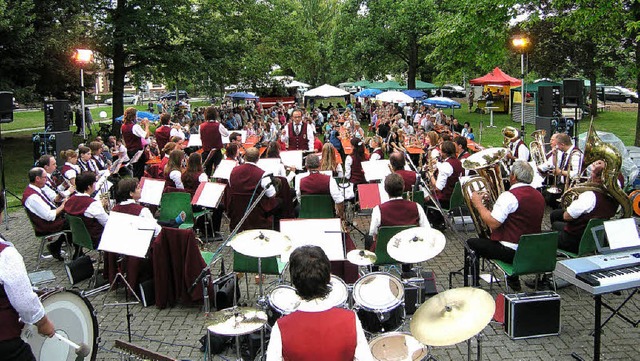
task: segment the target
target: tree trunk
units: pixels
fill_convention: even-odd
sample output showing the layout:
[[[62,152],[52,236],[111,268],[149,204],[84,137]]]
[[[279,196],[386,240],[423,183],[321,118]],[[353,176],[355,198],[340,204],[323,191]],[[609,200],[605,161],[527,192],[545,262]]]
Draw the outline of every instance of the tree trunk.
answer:
[[[418,63],[418,41],[416,36],[412,34],[409,44],[409,57],[407,77],[407,89],[415,89],[416,85],[416,78]]]
[[[119,124],[115,119],[124,114],[124,106],[123,102],[125,70],[125,62],[126,56],[124,48],[122,33],[121,24],[122,14],[125,12],[126,0],[118,0],[114,16],[114,48],[113,63],[114,69],[113,76],[112,97],[113,101],[112,110],[112,114],[113,118],[112,123],[112,132],[116,137],[120,137],[121,134]]]

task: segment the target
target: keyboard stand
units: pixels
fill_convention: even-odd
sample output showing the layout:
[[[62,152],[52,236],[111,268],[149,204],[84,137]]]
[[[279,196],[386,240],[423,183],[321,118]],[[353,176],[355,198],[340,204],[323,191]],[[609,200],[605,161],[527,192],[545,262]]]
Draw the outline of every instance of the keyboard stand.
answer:
[[[603,306],[613,312],[601,325],[603,328],[614,316],[618,316],[628,323],[634,327],[638,327],[640,320],[634,321],[623,315],[620,311],[624,306],[632,297],[638,293],[638,288],[635,288],[629,295],[618,307],[614,309],[614,308],[603,302],[602,305]]]

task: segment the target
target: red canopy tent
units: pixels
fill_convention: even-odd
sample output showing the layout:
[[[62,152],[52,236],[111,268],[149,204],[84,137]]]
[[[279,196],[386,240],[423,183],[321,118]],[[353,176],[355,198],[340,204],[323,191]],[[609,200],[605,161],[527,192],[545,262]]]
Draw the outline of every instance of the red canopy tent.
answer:
[[[493,84],[497,85],[516,86],[521,85],[521,80],[510,76],[502,71],[499,67],[495,67],[492,71],[483,76],[469,81],[471,85],[486,85]]]

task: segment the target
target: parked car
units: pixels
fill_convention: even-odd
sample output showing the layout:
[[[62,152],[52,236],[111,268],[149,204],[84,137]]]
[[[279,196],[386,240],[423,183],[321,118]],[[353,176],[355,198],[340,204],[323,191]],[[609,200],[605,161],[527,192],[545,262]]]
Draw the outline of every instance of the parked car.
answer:
[[[171,91],[171,92],[166,93],[159,97],[159,100],[174,100],[176,99],[176,95],[175,91]],[[178,99],[181,100],[189,99],[189,97],[188,93],[184,90],[179,90],[178,93]]]
[[[137,105],[139,102],[139,97],[138,95],[130,94],[124,94],[123,97],[123,103],[126,104]],[[109,98],[105,100],[105,104],[112,105],[113,103],[113,98]]]
[[[439,89],[437,93],[440,96],[452,98],[462,98],[466,97],[466,92],[464,88],[460,86],[451,84],[445,84]]]
[[[597,88],[597,95],[599,100],[603,100],[617,102],[634,103],[638,103],[638,94],[627,89],[619,86],[603,86]]]

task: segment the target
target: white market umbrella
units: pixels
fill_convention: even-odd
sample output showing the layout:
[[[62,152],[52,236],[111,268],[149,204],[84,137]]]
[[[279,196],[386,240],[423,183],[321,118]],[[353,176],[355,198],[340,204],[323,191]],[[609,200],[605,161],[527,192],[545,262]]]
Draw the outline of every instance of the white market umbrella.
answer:
[[[410,96],[402,92],[398,91],[387,91],[380,94],[376,95],[376,99],[384,102],[397,103],[413,103],[414,99]]]

